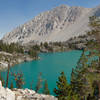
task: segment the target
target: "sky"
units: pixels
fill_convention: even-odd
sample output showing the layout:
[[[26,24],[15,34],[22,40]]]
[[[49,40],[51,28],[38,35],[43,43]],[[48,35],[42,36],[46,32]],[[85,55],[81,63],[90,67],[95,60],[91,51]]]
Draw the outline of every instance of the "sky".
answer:
[[[80,6],[88,8],[92,8],[97,6],[100,5],[100,0],[0,0],[0,38],[2,38],[4,34],[5,34],[20,25],[25,23],[26,22],[30,20],[36,16],[40,13],[51,9],[60,5],[65,4],[71,6]]]

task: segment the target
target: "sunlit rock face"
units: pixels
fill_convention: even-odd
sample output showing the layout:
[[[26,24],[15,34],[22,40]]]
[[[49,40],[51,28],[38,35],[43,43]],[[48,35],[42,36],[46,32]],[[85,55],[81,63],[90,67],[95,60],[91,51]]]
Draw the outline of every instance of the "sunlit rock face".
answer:
[[[57,98],[53,97],[55,96],[41,94],[36,93],[34,90],[24,89],[25,90],[21,89],[15,89],[11,90],[7,88],[4,88],[2,85],[1,80],[0,82],[0,100],[57,100]]]
[[[15,100],[15,93],[10,90],[10,89],[2,87],[2,84],[0,80],[0,100]]]
[[[65,41],[72,37],[81,35],[86,34],[86,31],[89,30],[88,24],[89,20],[89,17],[95,15],[99,16],[100,10],[99,11],[100,7],[99,6],[95,8],[90,8],[76,7],[72,7],[64,5],[62,5],[60,6],[52,9],[52,10],[44,12],[40,14],[31,20],[13,30],[9,33],[8,33],[3,37],[3,41],[7,43],[18,42],[24,44],[26,44],[30,42],[48,42],[53,41],[51,42],[61,41]]]

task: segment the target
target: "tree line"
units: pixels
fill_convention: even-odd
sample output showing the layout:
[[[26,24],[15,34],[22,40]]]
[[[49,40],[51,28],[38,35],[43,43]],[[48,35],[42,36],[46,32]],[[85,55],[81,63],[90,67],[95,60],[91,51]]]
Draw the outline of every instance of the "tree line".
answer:
[[[23,47],[16,43],[13,43],[9,44],[3,43],[2,39],[0,42],[0,51],[4,51],[10,53],[15,53],[13,52],[18,53],[24,53],[24,51]]]

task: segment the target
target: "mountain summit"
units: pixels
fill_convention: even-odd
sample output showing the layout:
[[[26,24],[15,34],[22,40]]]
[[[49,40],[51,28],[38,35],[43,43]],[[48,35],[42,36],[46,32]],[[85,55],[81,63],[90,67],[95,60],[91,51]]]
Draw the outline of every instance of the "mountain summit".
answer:
[[[89,19],[90,16],[95,15],[100,15],[100,7],[92,8],[75,7],[65,6],[67,5],[62,5],[60,6],[52,9],[52,10],[44,12],[35,17],[31,20],[20,26],[19,26],[15,29],[5,35],[2,40],[7,43],[11,43],[14,42],[14,43],[18,42],[24,44],[31,42],[48,42],[65,41],[72,37],[81,35],[85,34],[88,29],[89,29],[88,25]]]

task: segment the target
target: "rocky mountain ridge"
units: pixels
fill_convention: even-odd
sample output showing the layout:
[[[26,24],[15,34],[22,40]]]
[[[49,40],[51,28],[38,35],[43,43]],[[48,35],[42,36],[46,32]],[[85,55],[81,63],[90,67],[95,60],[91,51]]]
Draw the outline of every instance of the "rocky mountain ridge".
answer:
[[[2,40],[7,43],[12,43],[12,42],[16,43],[17,42],[22,44],[26,44],[30,42],[34,42],[38,43],[43,42],[55,42],[66,41],[71,38],[75,36],[77,36],[81,35],[86,34],[86,31],[89,30],[88,24],[89,20],[89,17],[94,15],[98,15],[99,17],[99,12],[100,6],[99,6],[95,8],[90,8],[76,7],[72,7],[64,5],[62,5],[60,6],[52,9],[52,10],[45,12],[42,13],[37,16],[31,20],[20,26],[19,26],[15,29],[5,35]]]

